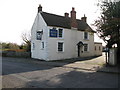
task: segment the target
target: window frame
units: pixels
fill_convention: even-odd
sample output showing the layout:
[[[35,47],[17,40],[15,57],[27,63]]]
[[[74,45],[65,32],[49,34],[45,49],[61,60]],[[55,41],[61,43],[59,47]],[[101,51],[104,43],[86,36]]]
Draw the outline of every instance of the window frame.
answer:
[[[60,28],[58,30],[58,38],[63,38],[63,30],[64,29]],[[62,32],[60,32],[61,29]],[[60,35],[61,35],[61,36],[60,37]]]
[[[101,46],[99,46],[99,51],[101,51]]]
[[[41,49],[44,49],[45,48],[45,44],[43,40],[41,43]]]
[[[83,39],[85,40],[89,40],[89,32],[84,32]],[[86,37],[87,34],[87,39]]]
[[[89,52],[89,44],[85,43],[84,46],[84,52]],[[85,50],[85,45],[87,45],[87,50]]]
[[[95,45],[95,47],[95,52],[97,49]]]
[[[58,41],[57,44],[57,52],[64,52],[64,42],[62,41]],[[59,43],[62,43],[62,51],[59,51]]]
[[[32,43],[32,50],[35,50],[35,43]]]

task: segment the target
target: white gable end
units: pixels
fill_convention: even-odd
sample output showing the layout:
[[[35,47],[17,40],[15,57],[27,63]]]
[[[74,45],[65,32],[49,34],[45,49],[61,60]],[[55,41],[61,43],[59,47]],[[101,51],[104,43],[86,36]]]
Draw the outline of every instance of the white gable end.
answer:
[[[34,32],[35,35],[35,31],[39,31],[43,29],[46,29],[47,24],[45,22],[43,18],[39,12],[36,17],[33,25],[31,31],[31,36]],[[31,37],[34,38],[34,37],[35,36]]]
[[[31,46],[32,58],[45,59],[47,59],[47,50],[46,52],[47,48],[47,36],[48,34],[47,29],[47,25],[40,13],[38,13],[36,17],[33,25],[31,31]],[[38,31],[42,32],[41,39],[42,40],[37,40],[37,33]],[[45,48],[42,48],[43,47]]]

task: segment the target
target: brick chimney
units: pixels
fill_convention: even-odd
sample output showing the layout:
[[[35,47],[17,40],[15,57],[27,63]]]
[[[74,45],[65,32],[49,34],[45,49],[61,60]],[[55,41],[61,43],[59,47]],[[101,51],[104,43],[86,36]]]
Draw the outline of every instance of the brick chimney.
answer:
[[[81,18],[82,21],[87,22],[87,18],[84,13],[84,17]]]
[[[65,18],[66,17],[69,17],[69,13],[64,13]]]
[[[72,7],[71,16],[71,27],[76,28],[77,28],[77,23],[76,16],[76,12],[74,7]]]
[[[38,8],[38,13],[43,10],[42,9],[41,3]]]

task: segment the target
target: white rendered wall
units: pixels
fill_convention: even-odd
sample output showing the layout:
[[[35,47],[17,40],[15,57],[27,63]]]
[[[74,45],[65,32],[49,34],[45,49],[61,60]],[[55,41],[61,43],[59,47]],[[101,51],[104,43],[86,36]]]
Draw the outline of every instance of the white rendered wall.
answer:
[[[72,29],[67,29],[63,28],[63,33],[64,31],[63,36],[64,34],[63,38],[55,38],[49,37],[49,34],[48,35],[49,39],[48,37],[48,47],[49,45],[48,50],[48,60],[57,60],[61,59],[74,58],[78,57],[77,43],[80,41],[84,42],[82,43],[87,43],[89,46],[89,51],[87,52],[82,51],[84,52],[80,54],[81,57],[94,56],[94,36],[93,32],[91,35],[89,32],[89,40],[85,40],[83,39],[83,35],[84,33],[80,31],[74,30],[76,29],[70,30]],[[57,45],[58,47],[57,43],[59,42],[63,42],[64,44],[64,51],[62,52],[57,51]],[[50,29],[54,27],[49,27],[48,31],[49,32],[49,28]],[[59,29],[59,27],[56,27],[56,29]],[[83,49],[82,47],[81,49]]]
[[[76,30],[72,30],[63,28],[63,38],[58,38],[60,37],[57,38],[49,37],[49,34],[48,35],[49,39],[48,37],[48,47],[49,45],[48,52],[48,59],[51,60],[55,60],[64,59],[77,57],[76,50],[76,46],[77,36],[76,38],[77,33]],[[63,42],[64,44],[63,48],[64,46],[64,48],[63,52],[59,52],[58,49],[57,51],[58,45],[57,46],[58,42]],[[49,27],[48,31],[48,33],[50,28],[51,29],[54,27]],[[55,28],[58,29],[59,29],[59,27]]]
[[[83,53],[81,53],[81,57],[85,57],[94,56],[94,33],[90,32],[88,32],[88,40],[85,40],[84,37],[84,32],[82,32],[81,35],[80,32],[77,33],[80,34],[80,35],[78,35],[78,42],[80,38],[84,44],[88,44],[88,51],[84,51],[84,47],[82,47],[82,49]]]
[[[46,37],[47,33],[47,26],[40,13],[38,13],[35,19],[31,32],[31,57],[33,58],[42,59],[46,60],[47,58],[47,35]],[[43,31],[42,40],[37,40],[36,37],[36,32],[40,30],[42,30]],[[44,49],[41,48],[41,43],[44,42]],[[33,50],[33,42],[35,44],[35,48]]]

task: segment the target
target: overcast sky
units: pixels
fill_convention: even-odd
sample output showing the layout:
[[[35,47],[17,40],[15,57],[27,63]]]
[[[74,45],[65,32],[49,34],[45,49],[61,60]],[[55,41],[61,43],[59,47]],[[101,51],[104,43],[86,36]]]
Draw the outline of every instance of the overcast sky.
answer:
[[[30,31],[33,24],[35,18],[37,14],[37,9],[40,3],[42,5],[44,13],[45,12],[52,13],[54,14],[61,15],[63,16],[65,12],[71,13],[70,12],[73,6],[74,7],[77,13],[76,17],[78,18],[76,19],[82,19],[80,18],[84,16],[84,13],[87,17],[87,21],[90,26],[94,23],[94,20],[96,20],[100,14],[99,15],[99,10],[97,6],[96,5],[98,0],[0,0],[0,41],[5,42],[11,42],[20,44],[22,43],[21,34],[24,32],[28,32]],[[99,38],[95,38],[95,41],[100,41],[100,39]]]

